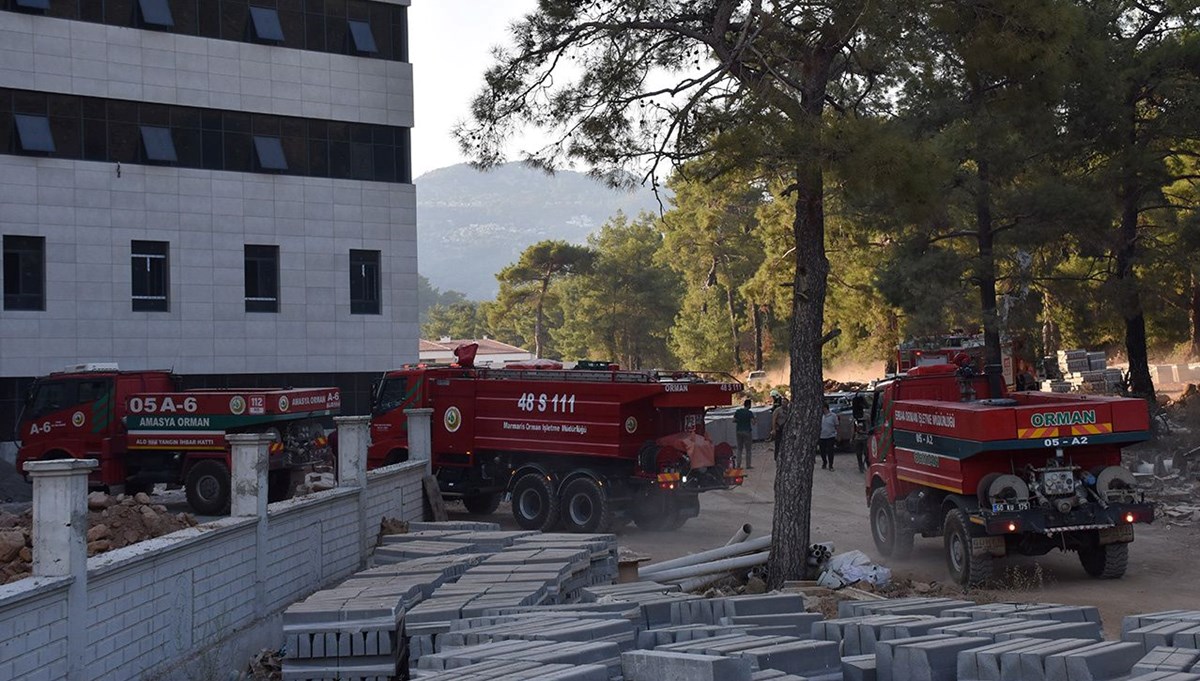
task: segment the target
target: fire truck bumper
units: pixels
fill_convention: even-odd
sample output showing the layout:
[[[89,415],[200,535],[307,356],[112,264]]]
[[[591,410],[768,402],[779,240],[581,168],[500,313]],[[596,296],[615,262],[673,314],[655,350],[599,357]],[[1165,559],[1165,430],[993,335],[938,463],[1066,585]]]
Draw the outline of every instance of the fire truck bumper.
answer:
[[[1094,504],[1074,509],[1069,513],[1063,514],[1037,509],[1014,511],[979,513],[972,516],[972,522],[985,528],[988,535],[1010,535],[1030,533],[1051,536],[1066,533],[1095,530],[1100,531],[1100,543],[1116,543],[1133,541],[1132,525],[1138,523],[1151,523],[1154,519],[1154,505],[1149,503],[1113,503],[1104,508]]]

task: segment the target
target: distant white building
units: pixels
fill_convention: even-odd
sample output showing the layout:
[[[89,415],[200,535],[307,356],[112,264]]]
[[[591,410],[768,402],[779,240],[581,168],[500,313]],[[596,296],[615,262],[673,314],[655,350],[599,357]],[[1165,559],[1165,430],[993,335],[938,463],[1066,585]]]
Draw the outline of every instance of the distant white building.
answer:
[[[442,337],[438,341],[420,340],[420,361],[430,363],[450,363],[456,361],[454,350],[460,346],[476,342],[479,347],[475,362],[476,366],[487,367],[501,367],[508,362],[534,360],[534,354],[522,348],[490,339],[452,339],[448,337]]]

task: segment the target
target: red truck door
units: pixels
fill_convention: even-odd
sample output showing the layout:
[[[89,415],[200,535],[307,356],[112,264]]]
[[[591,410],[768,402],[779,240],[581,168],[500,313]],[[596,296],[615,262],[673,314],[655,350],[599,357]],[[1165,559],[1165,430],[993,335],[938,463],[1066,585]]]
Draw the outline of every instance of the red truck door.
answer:
[[[476,379],[454,379],[438,378],[433,380],[431,387],[433,413],[431,427],[434,461],[436,465],[451,464],[469,465],[474,448]]]

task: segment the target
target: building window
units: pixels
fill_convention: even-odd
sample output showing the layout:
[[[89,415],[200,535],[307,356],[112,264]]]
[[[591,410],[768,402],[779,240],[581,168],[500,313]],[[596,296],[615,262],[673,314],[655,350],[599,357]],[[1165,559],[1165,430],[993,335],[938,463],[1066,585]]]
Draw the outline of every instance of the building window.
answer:
[[[5,310],[45,310],[45,237],[5,235],[3,239],[3,306]]]
[[[261,136],[255,135],[253,139],[259,166],[263,170],[288,170],[288,164],[283,149],[280,138],[271,136]]]
[[[48,155],[57,158],[128,164],[168,164],[176,167],[239,172],[259,172],[391,183],[411,183],[410,132],[407,128],[177,106],[145,102],[60,95],[0,87],[0,153]],[[175,5],[177,18],[182,18],[182,11]]]
[[[284,42],[284,36],[277,10],[273,8],[250,6],[249,10],[253,35],[256,40],[270,42]]]
[[[170,128],[144,125],[140,129],[146,160],[152,162],[175,163],[178,159]]]
[[[41,10],[47,10],[50,8],[50,4],[49,0],[15,0],[15,5],[20,8],[24,9]]]
[[[167,0],[139,0],[139,7],[142,23],[148,26],[164,27],[165,28],[174,27],[174,20],[169,6]]]
[[[381,283],[380,270],[380,251],[364,250],[350,250],[350,282],[351,314],[380,314]]]
[[[27,152],[55,153],[55,147],[48,117],[44,116],[24,114],[16,114],[14,117],[16,125],[20,150]]]
[[[355,51],[364,54],[375,54],[379,52],[369,23],[365,21],[350,20],[349,25],[350,33]]]
[[[278,287],[279,277],[279,246],[259,245],[245,245],[245,312],[265,312],[274,313],[279,311]]]
[[[168,242],[133,240],[131,244],[131,257],[132,311],[168,311],[169,271]]]

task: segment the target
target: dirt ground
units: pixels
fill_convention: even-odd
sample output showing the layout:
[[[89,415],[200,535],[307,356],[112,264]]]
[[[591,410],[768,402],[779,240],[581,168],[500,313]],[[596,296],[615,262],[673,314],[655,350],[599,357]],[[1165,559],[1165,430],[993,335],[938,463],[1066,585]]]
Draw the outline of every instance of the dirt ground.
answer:
[[[1138,526],[1136,542],[1131,546],[1129,570],[1123,580],[1093,580],[1083,572],[1075,553],[1053,552],[1041,558],[1006,559],[999,567],[1006,588],[983,590],[965,597],[989,601],[1033,601],[1096,606],[1100,609],[1108,638],[1119,637],[1121,620],[1124,615],[1200,606],[1200,526],[1173,527],[1158,523]],[[723,545],[742,523],[751,523],[756,536],[770,532],[773,512],[774,469],[769,442],[755,445],[754,468],[746,484],[735,490],[701,494],[701,514],[676,532],[642,532],[631,524],[618,532],[620,545],[652,557],[656,562]],[[834,542],[836,552],[858,549],[892,569],[895,579],[944,583],[948,580],[940,539],[917,539],[912,558],[905,561],[882,560],[875,550],[869,529],[863,476],[857,472],[853,455],[839,452],[834,471],[815,470],[812,540]],[[509,528],[516,528],[505,504],[492,519]],[[452,517],[467,517],[456,503],[449,506]]]

